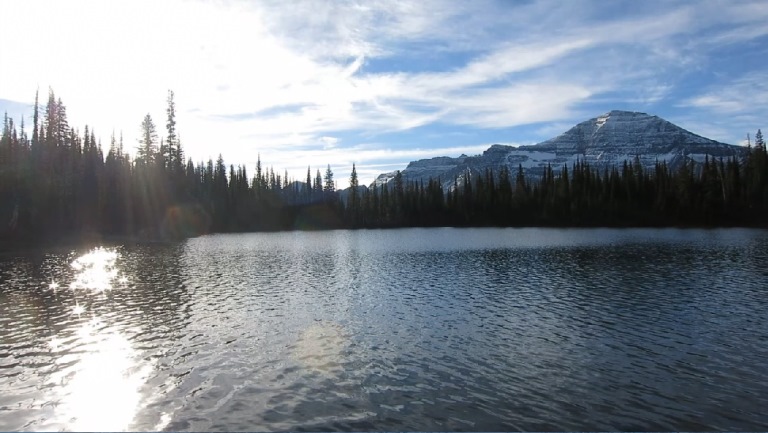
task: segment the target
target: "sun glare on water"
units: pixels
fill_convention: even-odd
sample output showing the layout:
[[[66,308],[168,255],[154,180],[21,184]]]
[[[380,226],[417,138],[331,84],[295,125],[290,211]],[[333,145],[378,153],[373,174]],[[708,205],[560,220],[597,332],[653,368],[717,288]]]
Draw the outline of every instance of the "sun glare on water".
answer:
[[[51,399],[57,401],[54,417],[70,431],[121,431],[128,428],[139,407],[141,399],[140,389],[152,368],[151,364],[137,359],[137,354],[128,339],[119,332],[98,330],[98,320],[94,319],[76,331],[77,343],[89,349],[80,355],[77,364],[70,369],[66,369],[51,380],[58,385],[54,388],[57,395]],[[51,348],[60,348],[63,341],[56,339],[51,341]],[[62,363],[66,359],[70,357],[62,357]]]
[[[129,280],[119,272],[117,261],[119,254],[116,249],[99,247],[91,250],[73,260],[70,265],[74,272],[69,282],[51,280],[48,288],[55,291],[63,286],[76,292],[72,301],[71,314],[78,317],[79,327],[52,337],[47,346],[55,353],[61,369],[52,375],[49,400],[57,403],[46,407],[52,412],[48,418],[53,428],[76,431],[121,431],[129,427],[141,404],[141,388],[154,365],[142,359],[124,333],[100,318],[102,304],[91,302],[92,298],[118,287],[125,287]],[[92,319],[85,323],[79,322],[82,315]]]
[[[348,347],[349,341],[342,326],[332,322],[322,322],[312,325],[305,329],[299,336],[294,349],[294,356],[305,368],[311,371],[325,375],[332,375],[340,371],[344,358],[343,353]]]
[[[74,308],[73,306],[72,313],[74,315],[80,316],[81,315],[85,312],[85,308],[78,303],[77,303]]]
[[[70,284],[70,288],[90,290],[96,292],[102,292],[112,289],[112,282],[116,279],[118,272],[115,264],[118,254],[115,250],[98,247],[72,261],[71,266],[77,273],[75,280]]]

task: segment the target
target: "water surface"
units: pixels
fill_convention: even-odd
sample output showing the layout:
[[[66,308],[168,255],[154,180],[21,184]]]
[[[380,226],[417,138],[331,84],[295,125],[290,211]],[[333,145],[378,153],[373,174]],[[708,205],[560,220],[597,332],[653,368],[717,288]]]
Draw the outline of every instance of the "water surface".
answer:
[[[0,256],[0,430],[738,430],[768,430],[768,232],[759,230],[705,230],[410,229],[404,230],[305,232],[203,236],[173,245],[109,246],[93,249],[52,249]]]

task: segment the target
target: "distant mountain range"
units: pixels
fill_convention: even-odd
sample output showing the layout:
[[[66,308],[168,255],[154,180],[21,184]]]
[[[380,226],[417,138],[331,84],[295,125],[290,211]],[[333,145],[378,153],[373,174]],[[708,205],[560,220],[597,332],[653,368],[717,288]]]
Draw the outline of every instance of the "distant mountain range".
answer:
[[[455,178],[462,178],[466,173],[479,174],[490,168],[496,173],[503,166],[507,166],[513,176],[517,173],[518,167],[522,166],[528,178],[539,178],[549,164],[556,173],[565,165],[570,166],[578,160],[587,162],[593,167],[602,171],[615,166],[620,167],[624,161],[634,161],[637,157],[645,169],[652,169],[656,162],[665,161],[670,168],[675,169],[685,161],[703,162],[706,156],[718,158],[741,157],[745,155],[746,148],[719,142],[697,135],[661,118],[644,113],[615,110],[578,124],[564,133],[554,138],[537,144],[517,147],[495,144],[478,156],[439,157],[411,162],[401,173],[405,182],[439,178],[446,191],[452,186]],[[380,174],[374,182],[380,185],[391,182],[397,172]]]

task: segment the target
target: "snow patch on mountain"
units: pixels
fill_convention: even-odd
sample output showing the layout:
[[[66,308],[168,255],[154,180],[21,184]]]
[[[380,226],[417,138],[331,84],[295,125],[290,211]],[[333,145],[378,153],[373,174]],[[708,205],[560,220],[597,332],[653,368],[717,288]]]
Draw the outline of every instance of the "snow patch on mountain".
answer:
[[[505,145],[495,144],[478,156],[439,157],[411,162],[402,173],[404,182],[434,179],[439,179],[446,191],[453,186],[454,180],[467,173],[471,175],[480,174],[491,168],[496,174],[501,167],[506,166],[514,176],[520,166],[526,175],[534,179],[540,177],[548,165],[557,172],[565,165],[569,166],[581,160],[602,171],[620,166],[626,161],[632,162],[639,160],[645,169],[653,169],[656,163],[665,161],[671,169],[675,169],[685,161],[703,162],[707,158],[717,158],[742,157],[747,150],[743,147],[721,143],[695,134],[656,116],[638,112],[615,110],[576,125],[559,136],[534,145],[514,147]],[[394,179],[396,172],[381,174],[374,182],[379,186],[390,182]]]

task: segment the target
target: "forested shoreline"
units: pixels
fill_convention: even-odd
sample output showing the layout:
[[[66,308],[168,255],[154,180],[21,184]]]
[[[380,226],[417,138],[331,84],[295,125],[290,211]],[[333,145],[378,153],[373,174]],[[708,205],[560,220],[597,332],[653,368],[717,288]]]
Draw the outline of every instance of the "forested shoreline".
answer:
[[[296,180],[258,163],[251,177],[244,166],[225,165],[223,158],[196,163],[186,159],[176,126],[176,110],[172,91],[168,93],[164,136],[160,138],[154,121],[148,114],[141,123],[141,137],[132,159],[121,136],[111,135],[106,156],[93,130],[86,126],[82,132],[68,124],[65,105],[50,90],[47,103],[40,105],[36,95],[32,129],[5,116],[0,147],[0,239],[9,243],[69,237],[118,237],[142,240],[169,240],[215,232],[451,226],[610,226],[765,226],[768,213],[768,153],[760,130],[745,159],[707,159],[703,164],[687,163],[672,171],[663,161],[648,171],[636,159],[602,172],[581,161],[569,166],[546,168],[543,178],[530,179],[521,167],[512,172],[505,167],[480,173],[464,173],[445,191],[440,179],[406,183],[399,171],[389,184],[360,187],[353,164],[349,190],[337,191],[330,165],[324,171],[308,169],[306,179]]]

